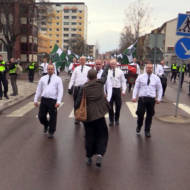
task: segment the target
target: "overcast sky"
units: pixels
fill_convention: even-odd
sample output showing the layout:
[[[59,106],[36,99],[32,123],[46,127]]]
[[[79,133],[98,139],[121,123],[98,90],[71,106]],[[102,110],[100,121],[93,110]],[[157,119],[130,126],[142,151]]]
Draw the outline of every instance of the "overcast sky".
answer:
[[[120,34],[126,22],[125,11],[128,7],[131,2],[135,2],[132,0],[84,0],[86,1],[78,0],[74,1],[70,0],[65,1],[57,0],[50,0],[56,2],[83,2],[87,5],[88,9],[88,44],[98,44],[101,53],[118,48],[119,44]],[[186,13],[188,7],[190,12],[190,0],[177,0],[179,1],[173,0],[144,0],[144,3],[149,5],[152,8],[151,13],[151,22],[153,26],[152,29],[159,27],[165,22],[172,19],[177,17],[178,13]],[[147,29],[147,33],[151,32],[149,27],[149,29]]]

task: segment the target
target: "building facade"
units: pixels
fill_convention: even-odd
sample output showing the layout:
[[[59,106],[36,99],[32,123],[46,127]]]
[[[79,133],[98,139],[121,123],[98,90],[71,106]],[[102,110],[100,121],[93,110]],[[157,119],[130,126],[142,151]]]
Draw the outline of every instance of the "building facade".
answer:
[[[52,7],[53,11],[53,15],[49,20],[47,23],[43,22],[41,23],[41,27],[40,32],[46,32],[47,35],[51,38],[50,43],[49,50],[47,51],[51,52],[55,44],[56,44],[65,51],[70,48],[69,47],[69,40],[74,38],[77,37],[82,37],[86,42],[87,40],[87,6],[82,2],[73,2],[71,3],[67,2],[61,3],[57,2],[53,3],[54,2],[48,2],[50,3],[45,3]]]

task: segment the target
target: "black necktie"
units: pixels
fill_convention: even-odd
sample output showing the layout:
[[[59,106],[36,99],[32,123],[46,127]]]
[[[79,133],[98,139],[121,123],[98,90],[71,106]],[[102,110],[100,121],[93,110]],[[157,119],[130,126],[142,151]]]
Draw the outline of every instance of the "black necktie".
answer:
[[[83,71],[83,64],[81,67],[81,74]]]
[[[115,77],[115,69],[113,69],[113,77]]]
[[[147,86],[148,85],[150,84],[150,74],[148,74]]]
[[[51,80],[51,75],[49,75],[48,84],[48,86]]]

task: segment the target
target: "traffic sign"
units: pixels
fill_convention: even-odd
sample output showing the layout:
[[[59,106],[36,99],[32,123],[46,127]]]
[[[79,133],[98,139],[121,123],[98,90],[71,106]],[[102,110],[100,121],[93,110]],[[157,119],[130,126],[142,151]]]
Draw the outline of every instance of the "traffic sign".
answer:
[[[189,59],[190,59],[190,38],[180,38],[182,39],[178,40],[175,46],[175,50],[176,54],[179,58],[184,60]]]
[[[178,16],[178,20],[176,33],[177,35],[190,36],[190,15],[188,14],[179,14]]]

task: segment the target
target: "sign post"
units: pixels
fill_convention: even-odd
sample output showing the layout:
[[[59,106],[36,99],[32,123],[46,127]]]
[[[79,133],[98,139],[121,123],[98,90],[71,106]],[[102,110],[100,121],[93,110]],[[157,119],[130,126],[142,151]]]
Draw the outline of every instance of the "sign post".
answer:
[[[187,38],[182,38],[178,40],[175,46],[175,51],[177,56],[182,60],[181,63],[180,68],[181,66],[180,73],[179,82],[177,96],[176,104],[175,117],[179,116],[178,115],[178,110],[179,100],[181,88],[182,72],[183,64],[184,64],[183,60],[190,59],[190,38],[185,37]],[[179,14],[178,16],[178,20],[176,32],[176,35],[189,36],[190,36],[190,15],[188,14]]]

